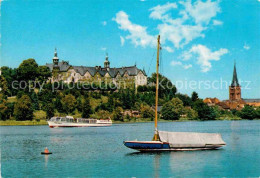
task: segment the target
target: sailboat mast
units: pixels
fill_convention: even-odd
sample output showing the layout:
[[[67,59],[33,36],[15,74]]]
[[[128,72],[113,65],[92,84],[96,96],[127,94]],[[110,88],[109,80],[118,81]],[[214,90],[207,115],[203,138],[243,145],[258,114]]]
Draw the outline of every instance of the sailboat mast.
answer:
[[[160,35],[158,35],[157,48],[157,55],[156,70],[156,90],[155,105],[155,132],[153,140],[157,141],[159,140],[158,129],[157,123],[158,121],[158,111],[157,113],[158,107],[158,94],[159,90],[158,92],[159,84],[159,62],[160,46]]]

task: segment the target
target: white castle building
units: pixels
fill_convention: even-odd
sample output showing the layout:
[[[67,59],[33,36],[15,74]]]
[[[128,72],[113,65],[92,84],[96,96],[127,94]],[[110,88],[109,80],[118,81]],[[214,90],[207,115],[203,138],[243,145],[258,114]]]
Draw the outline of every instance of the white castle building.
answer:
[[[46,65],[50,70],[53,74],[51,80],[53,82],[57,82],[62,81],[66,83],[77,82],[112,82],[116,85],[119,85],[119,83],[125,83],[125,87],[133,87],[133,86],[137,87],[141,85],[147,85],[147,76],[144,70],[139,69],[135,66],[137,65],[125,67],[115,68],[110,67],[110,63],[107,56],[106,56],[103,67],[99,66],[92,67],[82,66],[74,66],[70,65],[68,61],[59,61],[56,49],[55,50],[53,59],[53,63],[47,63]]]

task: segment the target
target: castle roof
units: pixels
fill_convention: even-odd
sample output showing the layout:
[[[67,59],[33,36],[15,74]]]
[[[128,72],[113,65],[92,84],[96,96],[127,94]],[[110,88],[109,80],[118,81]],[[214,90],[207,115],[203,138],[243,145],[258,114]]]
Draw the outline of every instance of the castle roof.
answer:
[[[242,99],[247,103],[260,103],[260,99]]]
[[[126,73],[130,76],[135,76],[140,72],[141,72],[145,75],[146,75],[144,71],[139,69],[135,66],[122,67],[118,68],[101,68],[101,66],[92,67],[80,66],[73,66],[68,63],[69,62],[63,61],[58,63],[59,69],[62,72],[66,72],[71,67],[78,73],[83,76],[87,72],[89,72],[91,76],[93,76],[98,72],[102,77],[106,75],[107,73],[113,78],[117,76],[118,74],[122,76]],[[51,72],[53,69],[54,64],[52,63],[46,64],[47,68],[48,66]]]
[[[109,66],[110,62],[108,60],[108,55],[107,53],[104,65],[105,64],[103,68],[100,66],[93,67],[83,66],[74,66],[70,65],[68,61],[63,61],[59,62],[59,59],[57,53],[57,49],[55,48],[54,56],[53,61],[55,62],[51,63],[47,63],[46,66],[49,67],[50,71],[52,72],[54,68],[57,69],[59,69],[60,72],[66,72],[71,68],[75,70],[75,72],[79,73],[81,76],[85,75],[86,72],[89,72],[91,76],[93,76],[97,73],[99,73],[103,78],[107,73],[113,78],[119,75],[118,74],[122,76],[126,73],[130,76],[134,76],[138,75],[139,72],[142,72],[146,77],[146,74],[144,70],[141,70],[136,67],[136,65],[132,66],[116,68],[110,68]]]
[[[58,62],[58,66],[61,72],[62,70],[63,72],[68,70],[71,66],[72,65],[68,65],[70,64],[66,61],[60,61],[62,62]],[[53,69],[54,64],[52,63],[47,63],[46,66],[49,67],[50,71],[54,70]]]

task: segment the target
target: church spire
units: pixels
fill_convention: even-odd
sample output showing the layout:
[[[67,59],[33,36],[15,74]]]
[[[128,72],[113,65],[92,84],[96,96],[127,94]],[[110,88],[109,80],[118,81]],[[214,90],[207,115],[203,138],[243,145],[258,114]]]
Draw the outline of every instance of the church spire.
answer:
[[[104,63],[104,68],[110,68],[110,63],[108,59],[108,53],[106,53],[106,57]]]
[[[57,48],[55,48],[54,57],[57,57]]]
[[[234,64],[233,77],[231,86],[234,87],[240,86],[239,85],[237,76],[236,67],[236,61]]]
[[[54,66],[58,66],[59,60],[57,53],[57,49],[55,48],[53,60]]]

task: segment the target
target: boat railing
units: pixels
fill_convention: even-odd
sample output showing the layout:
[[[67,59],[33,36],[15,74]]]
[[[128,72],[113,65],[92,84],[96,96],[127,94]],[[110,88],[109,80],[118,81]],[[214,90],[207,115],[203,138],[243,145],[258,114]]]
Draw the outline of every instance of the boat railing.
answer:
[[[95,119],[91,119],[93,118],[88,119],[84,118],[79,118],[76,120],[80,123],[95,123],[98,121]]]
[[[74,122],[74,118],[72,117],[52,117],[50,120],[50,121],[55,122],[70,122],[70,123]]]
[[[75,123],[87,123],[94,124],[101,121],[102,122],[106,122],[110,120],[99,120],[92,118],[75,118],[74,120],[74,118],[70,116],[65,116],[67,117],[52,117],[50,120],[50,121],[55,122],[60,122]]]

